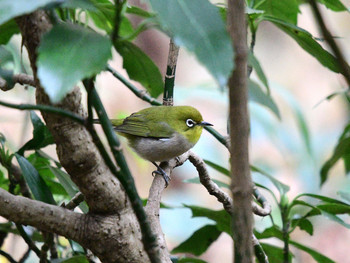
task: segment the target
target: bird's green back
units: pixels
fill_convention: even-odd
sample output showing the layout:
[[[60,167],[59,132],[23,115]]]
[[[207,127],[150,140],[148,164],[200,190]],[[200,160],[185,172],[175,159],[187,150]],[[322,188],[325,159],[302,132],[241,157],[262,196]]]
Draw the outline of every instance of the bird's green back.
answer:
[[[125,135],[131,135],[143,137],[168,138],[176,131],[182,134],[186,132],[189,128],[186,124],[186,119],[191,119],[199,124],[203,120],[201,115],[195,108],[188,106],[159,106],[157,107],[153,107],[147,108],[135,113],[124,119],[112,120],[112,123],[116,131]],[[198,126],[198,130],[194,136],[199,138],[202,129]]]

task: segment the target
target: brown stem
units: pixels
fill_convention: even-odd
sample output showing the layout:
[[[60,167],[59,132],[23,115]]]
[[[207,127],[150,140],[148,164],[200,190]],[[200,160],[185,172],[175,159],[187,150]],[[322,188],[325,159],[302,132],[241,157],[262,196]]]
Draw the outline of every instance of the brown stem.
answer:
[[[252,190],[253,186],[251,178],[249,162],[248,142],[249,136],[249,119],[247,103],[247,57],[248,53],[247,42],[247,31],[244,0],[228,0],[228,29],[232,39],[235,53],[235,68],[229,80],[230,119],[230,130],[231,146],[230,150],[231,156],[231,190],[234,204],[232,218],[234,238],[234,262],[238,262],[249,263],[253,262],[252,237],[252,227],[253,219],[251,206],[252,198]]]

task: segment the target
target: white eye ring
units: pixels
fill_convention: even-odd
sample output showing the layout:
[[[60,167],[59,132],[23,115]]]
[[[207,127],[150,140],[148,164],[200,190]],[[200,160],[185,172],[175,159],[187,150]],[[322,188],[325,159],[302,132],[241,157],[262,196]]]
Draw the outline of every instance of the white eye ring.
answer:
[[[186,121],[186,125],[190,128],[194,127],[195,123],[192,119],[187,119]]]

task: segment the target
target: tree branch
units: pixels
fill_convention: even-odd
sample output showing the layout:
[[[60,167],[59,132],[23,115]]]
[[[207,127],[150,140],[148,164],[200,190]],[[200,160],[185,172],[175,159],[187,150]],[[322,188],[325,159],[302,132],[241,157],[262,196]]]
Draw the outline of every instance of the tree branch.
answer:
[[[29,85],[33,87],[36,87],[36,84],[34,80],[34,77],[26,74],[20,73],[18,74],[14,74],[12,77],[12,82],[14,83],[18,83],[22,85]],[[11,85],[9,86],[5,79],[0,78],[0,88],[1,90],[6,91],[11,90],[14,86],[15,85]]]
[[[170,40],[169,49],[167,67],[165,78],[164,94],[163,99],[163,105],[168,106],[173,106],[173,96],[174,92],[175,76],[177,62],[179,50],[179,47],[175,45],[175,44],[171,38]]]
[[[57,154],[60,162],[84,195],[90,211],[88,216],[80,218],[81,222],[68,231],[57,228],[51,231],[69,237],[69,232],[79,231],[80,235],[75,240],[85,247],[89,249],[103,261],[110,262],[149,262],[149,259],[143,248],[139,226],[129,201],[119,181],[115,178],[102,159],[88,131],[81,125],[59,115],[42,112],[45,121],[55,140],[57,147]],[[38,84],[36,62],[38,48],[42,34],[48,31],[51,27],[47,14],[43,11],[37,11],[29,15],[26,15],[16,19],[22,34],[23,42],[27,49],[35,80]],[[57,106],[80,116],[85,120],[86,114],[81,103],[81,91],[76,87]],[[36,91],[37,104],[51,105],[50,100],[42,88],[38,87]],[[49,218],[41,217],[41,223],[46,222]],[[56,218],[62,219],[61,215],[55,213]],[[64,211],[68,209],[57,208]],[[36,222],[26,222],[30,224]]]
[[[249,131],[249,117],[247,103],[248,99],[247,84],[247,57],[248,53],[247,42],[247,33],[245,9],[245,4],[244,0],[228,0],[228,15],[227,19],[228,29],[232,39],[235,53],[235,68],[229,81],[230,117],[230,130],[231,146],[230,150],[231,156],[231,190],[234,204],[232,216],[234,243],[234,262],[250,263],[253,261],[252,240],[252,227],[253,219],[251,207],[253,186],[250,171],[248,147]]]

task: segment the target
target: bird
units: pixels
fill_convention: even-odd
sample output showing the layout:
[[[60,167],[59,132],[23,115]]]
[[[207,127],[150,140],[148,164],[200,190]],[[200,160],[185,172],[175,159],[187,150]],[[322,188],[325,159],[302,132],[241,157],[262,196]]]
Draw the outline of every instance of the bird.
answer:
[[[151,162],[157,167],[157,171],[153,171],[152,175],[159,174],[164,178],[166,187],[169,185],[170,178],[162,168],[157,163],[165,162],[177,157],[186,152],[196,144],[200,137],[204,126],[214,126],[203,120],[202,116],[198,110],[191,106],[153,106],[138,111],[123,119],[111,119],[114,131],[126,138],[130,147],[142,158]],[[97,119],[94,123],[98,123]]]

